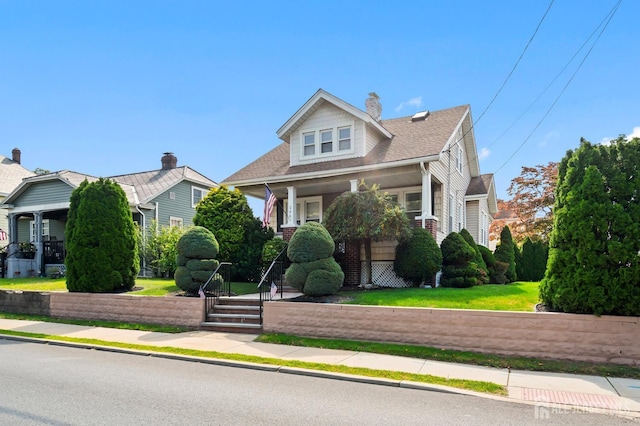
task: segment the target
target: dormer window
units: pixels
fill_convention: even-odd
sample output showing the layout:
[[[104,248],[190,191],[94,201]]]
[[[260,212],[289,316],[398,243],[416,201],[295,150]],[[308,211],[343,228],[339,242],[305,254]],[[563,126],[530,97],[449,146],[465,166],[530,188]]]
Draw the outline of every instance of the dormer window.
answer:
[[[303,158],[338,155],[345,153],[349,153],[353,152],[352,134],[352,125],[324,128],[311,131],[305,131],[301,133]]]

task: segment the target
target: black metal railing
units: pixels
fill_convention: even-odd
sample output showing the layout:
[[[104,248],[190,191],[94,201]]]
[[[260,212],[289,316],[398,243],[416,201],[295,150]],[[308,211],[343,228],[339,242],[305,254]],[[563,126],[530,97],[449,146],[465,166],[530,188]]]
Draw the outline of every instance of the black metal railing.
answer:
[[[64,241],[43,241],[43,252],[44,256],[43,260],[45,265],[48,264],[63,264],[66,256],[66,252],[65,248]]]
[[[231,263],[227,262],[220,262],[220,263],[210,276],[206,283],[201,286],[199,290],[200,297],[206,297],[206,314],[212,312],[216,301],[220,296],[231,296]]]
[[[260,302],[266,301],[274,299],[279,292],[282,299],[284,280],[285,264],[283,261],[275,260],[270,263],[272,264],[266,265],[261,281],[258,285],[260,296]]]

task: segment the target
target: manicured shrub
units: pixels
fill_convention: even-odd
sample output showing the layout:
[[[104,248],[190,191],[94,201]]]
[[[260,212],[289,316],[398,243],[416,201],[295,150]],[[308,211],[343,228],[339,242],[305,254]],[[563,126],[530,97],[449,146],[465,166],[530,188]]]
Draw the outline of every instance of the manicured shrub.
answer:
[[[478,280],[478,284],[485,284],[489,282],[489,272],[486,264],[478,246],[468,230],[463,228],[460,232],[460,234],[469,245],[473,248],[476,253],[474,257],[473,261],[478,267],[478,272],[477,276]]]
[[[313,296],[319,296],[337,293],[344,280],[344,274],[332,255],[335,245],[329,234],[323,226],[314,222],[309,222],[298,228],[288,244],[287,253],[292,263],[285,273],[286,282],[306,295]]]
[[[422,283],[433,278],[440,269],[442,264],[442,253],[430,231],[425,229],[416,227],[412,231],[411,237],[407,240],[401,242],[397,245],[395,250],[394,271],[398,276],[412,283],[413,287],[418,287]]]
[[[83,182],[72,194],[65,234],[68,255],[65,261],[67,272],[67,287],[70,292],[112,292],[127,291],[133,288],[139,269],[138,234],[124,190],[115,182],[103,178],[91,183]]]
[[[502,230],[500,236],[500,241],[494,253],[495,260],[509,264],[506,274],[505,274],[508,282],[513,282],[517,280],[516,263],[514,244],[509,227],[505,225]]]
[[[452,231],[443,241],[441,246],[443,261],[442,275],[440,279],[441,286],[446,287],[453,287],[464,288],[473,286],[478,284],[478,265],[473,262],[476,252],[464,239],[460,234]]]
[[[288,246],[287,242],[280,238],[273,238],[266,242],[263,247],[262,254],[261,258],[263,263],[271,262],[284,250],[285,252],[280,258],[279,260],[286,261],[286,249]]]
[[[177,252],[176,261],[178,265],[174,277],[177,287],[186,292],[193,295],[197,294],[201,286],[205,284],[220,263],[215,258],[218,253],[218,244],[213,234],[208,229],[198,226],[194,226],[186,231],[177,243]],[[214,282],[207,285],[207,291],[215,288]],[[221,282],[222,277],[216,277],[215,283]]]
[[[543,278],[546,267],[547,257],[547,248],[543,241],[539,240],[533,242],[528,236],[523,243],[521,251],[521,257],[517,264],[518,279],[525,281],[539,281]]]
[[[314,222],[308,222],[298,228],[289,242],[287,249],[287,256],[293,262],[299,263],[312,261],[325,258],[332,256],[335,249],[335,244],[331,236],[321,224]]]
[[[496,262],[495,257],[492,251],[488,248],[479,244],[477,247],[482,256],[484,262],[486,266],[489,278],[489,283],[499,283],[501,284],[505,282],[506,278],[502,275],[502,281],[499,281],[496,274]]]

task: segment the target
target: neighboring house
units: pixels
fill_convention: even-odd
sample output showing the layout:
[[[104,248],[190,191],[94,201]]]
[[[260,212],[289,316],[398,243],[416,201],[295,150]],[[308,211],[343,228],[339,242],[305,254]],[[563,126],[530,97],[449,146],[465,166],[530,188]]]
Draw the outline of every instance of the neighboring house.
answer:
[[[30,177],[36,174],[28,170],[21,165],[21,151],[17,148],[12,149],[12,158],[10,158],[0,155],[0,203],[21,183],[24,178]],[[9,244],[7,209],[1,208],[0,207],[0,250]]]
[[[466,105],[433,112],[424,111],[411,116],[382,120],[379,97],[373,92],[365,102],[366,113],[320,88],[276,133],[282,141],[280,145],[224,180],[223,184],[232,186],[251,196],[264,198],[265,182],[282,203],[282,208],[274,209],[270,223],[287,241],[298,226],[309,221],[321,222],[326,209],[338,195],[346,191],[357,191],[359,182],[363,179],[367,185],[377,184],[404,208],[416,225],[429,229],[439,244],[451,232],[466,228],[478,244],[489,245],[488,230],[497,206],[493,174],[481,175],[474,136],[470,107]],[[394,242],[376,243],[373,251],[374,269],[374,284],[400,286],[405,284],[393,274]],[[361,252],[340,244],[345,250],[347,265],[345,285],[361,285]]]
[[[14,276],[17,271],[22,276],[44,274],[64,266],[65,249],[64,234],[71,193],[85,180],[92,182],[99,178],[67,170],[29,177],[23,180],[6,198],[0,207],[8,210],[10,242],[8,263],[8,276]],[[123,188],[129,202],[134,220],[144,229],[148,228],[154,219],[158,226],[187,226],[192,225],[196,205],[217,183],[187,166],[177,167],[177,158],[171,153],[165,153],[161,160],[162,168],[158,170],[108,177]],[[24,252],[23,248],[30,245],[36,250],[33,255]]]
[[[494,252],[500,240],[500,235],[504,226],[509,226],[511,233],[518,229],[518,223],[520,220],[516,213],[508,209],[508,204],[501,200],[498,200],[498,210],[494,215],[494,220],[490,228],[490,235],[489,248]]]

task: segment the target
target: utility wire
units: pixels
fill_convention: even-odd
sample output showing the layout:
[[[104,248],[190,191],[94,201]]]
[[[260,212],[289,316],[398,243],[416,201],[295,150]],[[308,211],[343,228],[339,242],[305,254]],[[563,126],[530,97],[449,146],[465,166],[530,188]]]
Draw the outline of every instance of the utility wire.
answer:
[[[534,31],[514,65],[509,73],[491,100],[479,116],[466,132],[453,144],[445,151],[450,153],[451,148],[463,140],[467,134],[471,132],[473,129],[486,113],[500,94],[515,71],[520,62],[524,56],[530,45],[537,34],[540,28],[555,0],[551,0],[545,12],[538,23]]]
[[[551,0],[544,14],[540,20],[537,26],[516,62],[511,70],[496,93],[480,115],[473,125],[475,126],[482,118],[488,110],[492,105],[508,82],[515,71],[518,65],[524,56],[529,47],[536,35],[547,15],[553,4],[555,0]]]
[[[535,126],[528,135],[512,154],[505,161],[502,165],[495,170],[494,174],[498,173],[524,146],[546,118],[557,103],[568,87],[572,82],[574,78],[583,65],[611,21],[618,9],[622,1],[623,0],[619,0],[615,5],[609,14],[604,26],[576,69],[560,92]]]
[[[485,147],[489,148],[499,141],[504,136],[540,99],[556,82],[578,55],[584,48],[602,26],[610,19],[612,14],[615,13],[616,5],[605,16],[588,37],[576,51],[563,67],[548,84],[542,91],[528,106],[495,140]],[[476,159],[478,154],[474,154],[470,161]]]

